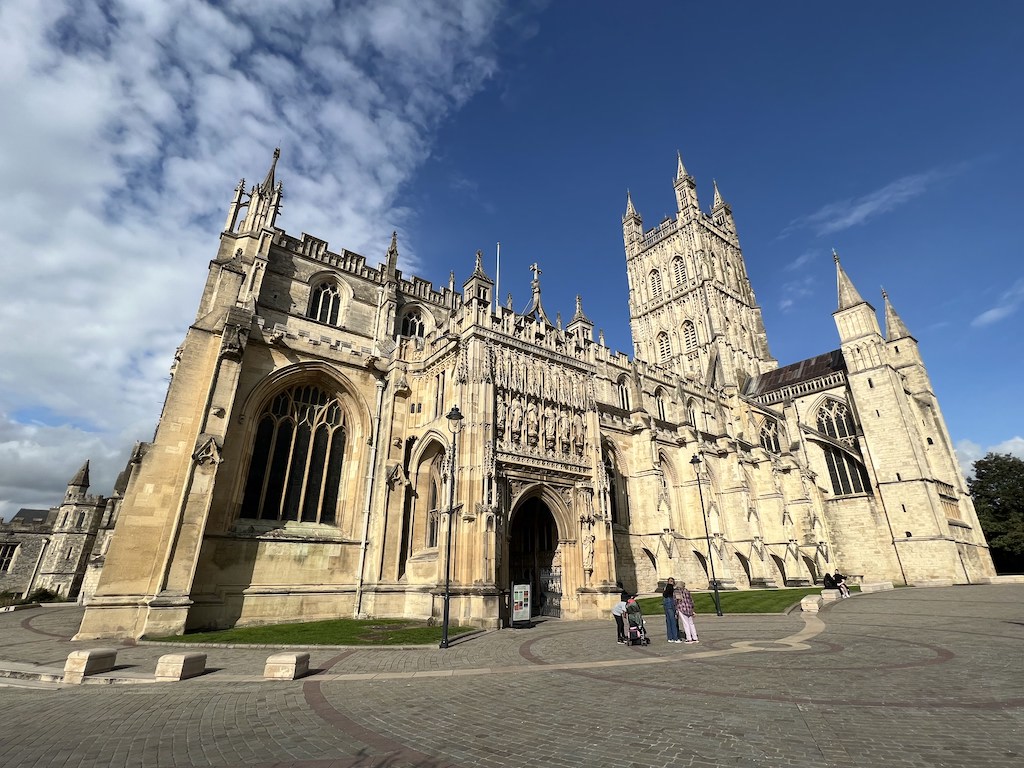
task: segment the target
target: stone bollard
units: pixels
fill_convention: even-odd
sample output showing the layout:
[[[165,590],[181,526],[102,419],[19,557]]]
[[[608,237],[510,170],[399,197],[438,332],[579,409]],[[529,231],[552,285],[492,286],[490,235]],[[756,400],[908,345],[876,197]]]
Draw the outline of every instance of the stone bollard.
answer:
[[[892,582],[877,582],[873,583],[863,583],[859,586],[862,593],[866,593],[891,590],[895,588]]]
[[[831,602],[839,600],[841,596],[839,589],[821,589],[821,599],[823,603]]]
[[[310,653],[281,653],[268,657],[263,675],[265,679],[276,679],[293,680],[308,675]]]
[[[201,675],[205,672],[207,654],[199,652],[187,652],[189,653],[170,654],[164,655],[159,658],[155,674],[156,682],[174,682]]]
[[[117,650],[112,648],[97,648],[99,649],[79,650],[70,653],[64,666],[64,683],[77,685],[82,683],[85,676],[112,671],[115,665]]]
[[[818,612],[822,601],[821,598],[813,595],[809,595],[802,598],[800,605],[803,612],[814,613]]]

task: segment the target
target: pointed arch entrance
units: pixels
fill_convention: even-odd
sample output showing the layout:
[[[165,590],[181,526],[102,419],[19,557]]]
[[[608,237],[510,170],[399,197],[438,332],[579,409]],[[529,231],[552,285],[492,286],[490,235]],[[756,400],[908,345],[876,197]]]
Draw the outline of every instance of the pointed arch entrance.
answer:
[[[523,501],[514,511],[511,524],[509,548],[509,572],[510,584],[531,584],[533,615],[560,617],[562,613],[562,572],[558,530],[554,515],[541,497],[535,496]]]

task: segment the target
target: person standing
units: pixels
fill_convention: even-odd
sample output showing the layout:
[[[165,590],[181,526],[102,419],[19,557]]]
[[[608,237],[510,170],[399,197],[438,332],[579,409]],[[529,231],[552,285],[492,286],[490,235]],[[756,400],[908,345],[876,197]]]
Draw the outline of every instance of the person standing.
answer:
[[[681,582],[674,591],[677,615],[685,638],[684,642],[690,644],[699,642],[693,619],[695,613],[693,600],[691,594],[687,588],[685,582]]]
[[[622,644],[626,644],[626,637],[624,620],[624,616],[627,606],[625,600],[621,600],[615,604],[611,610],[612,615],[616,623],[617,633],[617,643]]]
[[[666,627],[668,642],[673,643],[680,643],[679,632],[676,616],[676,610],[674,593],[675,589],[675,583],[674,578],[669,577],[667,580],[665,588],[663,592],[663,603],[666,622]]]

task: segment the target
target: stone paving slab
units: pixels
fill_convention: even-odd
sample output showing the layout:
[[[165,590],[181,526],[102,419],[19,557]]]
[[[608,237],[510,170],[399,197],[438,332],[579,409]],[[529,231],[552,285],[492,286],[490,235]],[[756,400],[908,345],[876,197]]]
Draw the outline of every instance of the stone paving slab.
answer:
[[[445,766],[696,766],[791,766],[813,768],[1018,766],[1024,763],[1024,585],[996,585],[890,590],[838,602],[813,615],[697,617],[700,645],[667,644],[655,616],[647,619],[655,642],[645,648],[616,646],[613,622],[544,622],[531,629],[488,632],[452,648],[358,648],[311,651],[311,676],[297,680],[263,681],[261,674],[269,649],[209,649],[208,674],[177,683],[0,689],[0,766],[87,766],[314,768]],[[16,665],[61,667],[70,650],[96,644],[69,642],[82,611],[68,607],[0,614],[0,668]],[[116,673],[151,674],[165,646],[119,647]]]

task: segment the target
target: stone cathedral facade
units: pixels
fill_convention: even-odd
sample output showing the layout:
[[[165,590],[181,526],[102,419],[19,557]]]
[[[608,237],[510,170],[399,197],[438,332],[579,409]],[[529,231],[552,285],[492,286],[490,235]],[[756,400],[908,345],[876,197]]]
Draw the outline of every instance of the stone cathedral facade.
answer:
[[[500,303],[479,254],[467,279],[438,286],[399,270],[396,237],[379,265],[306,234],[296,237],[276,226],[284,187],[275,180],[277,154],[262,184],[236,188],[194,322],[175,356],[171,381],[154,440],[136,448],[113,536],[78,638],[158,636],[202,628],[354,615],[440,618],[449,563],[452,621],[494,628],[508,622],[511,585],[532,584],[535,612],[568,618],[604,618],[620,589],[650,591],[667,575],[706,588],[712,572],[725,590],[815,584],[825,570],[840,568],[854,580],[908,584],[983,581],[995,572],[916,341],[884,296],[885,330],[837,261],[839,348],[781,368],[771,356],[760,309],[748,279],[731,210],[716,188],[710,213],[700,210],[694,181],[679,158],[674,185],[678,214],[647,230],[628,195],[623,228],[634,356],[613,352],[598,338],[579,298],[569,322],[552,321],[541,302],[541,269],[534,264],[530,305],[523,313]],[[448,420],[455,405],[463,420]]]

